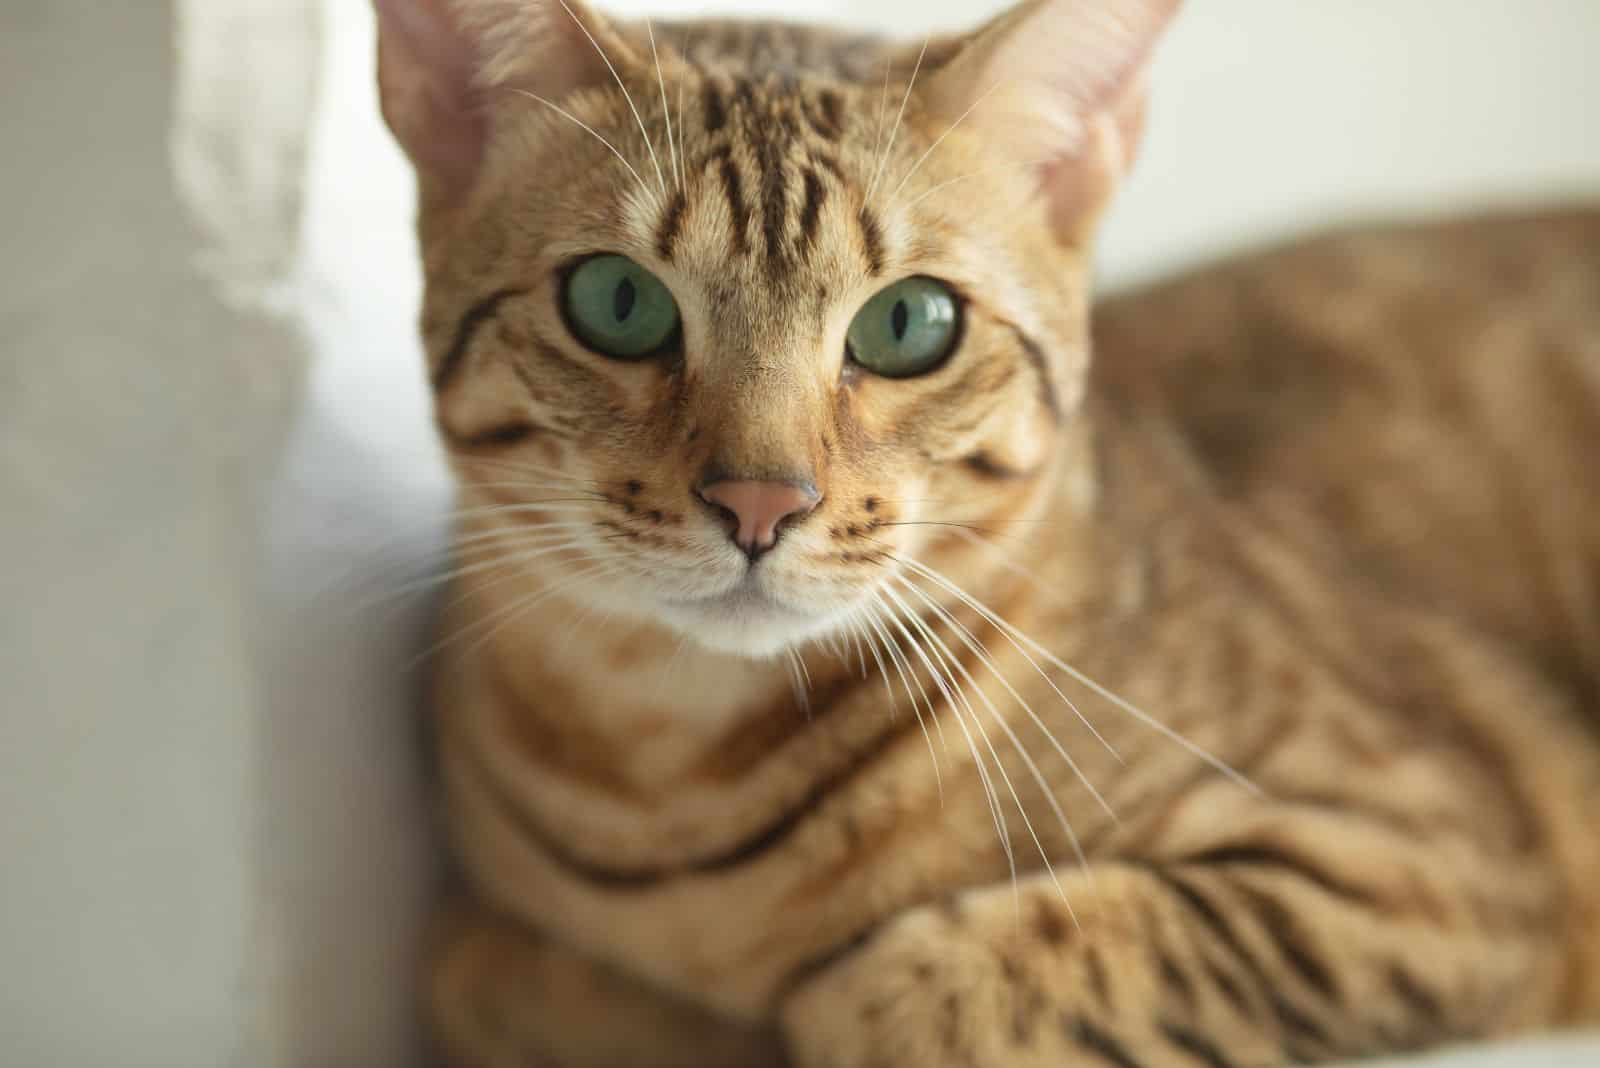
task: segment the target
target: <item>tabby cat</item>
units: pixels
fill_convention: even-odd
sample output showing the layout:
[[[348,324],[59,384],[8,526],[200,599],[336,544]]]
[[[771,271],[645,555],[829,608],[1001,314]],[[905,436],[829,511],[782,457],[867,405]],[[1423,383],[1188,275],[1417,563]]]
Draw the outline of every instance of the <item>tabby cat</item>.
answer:
[[[1135,155],[1148,59],[1178,0],[1029,0],[968,36],[907,43],[775,22],[616,23],[574,0],[380,0],[382,106],[419,174],[428,366],[463,505],[436,703],[443,791],[466,886],[430,948],[427,1007],[443,1056],[458,1065],[1219,1068],[1305,1064],[1592,1020],[1600,1010],[1600,490],[1600,217],[1591,211],[1338,236],[1222,268],[1097,309],[1092,347],[1088,277],[1094,225]]]

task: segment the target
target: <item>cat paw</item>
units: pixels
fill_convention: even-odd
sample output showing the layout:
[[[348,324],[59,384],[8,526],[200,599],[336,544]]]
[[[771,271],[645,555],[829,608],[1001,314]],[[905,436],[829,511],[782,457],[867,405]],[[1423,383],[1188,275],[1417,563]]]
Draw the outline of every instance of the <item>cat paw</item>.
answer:
[[[918,908],[892,920],[864,944],[801,986],[783,1006],[782,1021],[794,1068],[1027,1068],[1033,1064],[1061,1066],[1063,1014],[1042,978],[1024,956],[1008,894],[1004,917],[981,915],[994,910],[987,894],[970,899],[957,899],[941,907]]]

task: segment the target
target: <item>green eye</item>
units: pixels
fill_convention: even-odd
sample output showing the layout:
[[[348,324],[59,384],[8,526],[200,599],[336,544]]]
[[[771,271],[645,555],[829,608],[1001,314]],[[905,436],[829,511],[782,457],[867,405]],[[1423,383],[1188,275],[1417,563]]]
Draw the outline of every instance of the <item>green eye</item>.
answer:
[[[847,337],[850,356],[860,365],[881,377],[904,378],[926,373],[938,366],[952,352],[959,333],[959,303],[949,286],[928,277],[912,277],[888,286],[865,304],[850,326]]]
[[[578,265],[567,278],[563,300],[570,328],[586,344],[607,357],[626,360],[640,359],[655,354],[671,340],[679,324],[679,310],[668,288],[650,272],[624,256],[611,254],[594,256]]]

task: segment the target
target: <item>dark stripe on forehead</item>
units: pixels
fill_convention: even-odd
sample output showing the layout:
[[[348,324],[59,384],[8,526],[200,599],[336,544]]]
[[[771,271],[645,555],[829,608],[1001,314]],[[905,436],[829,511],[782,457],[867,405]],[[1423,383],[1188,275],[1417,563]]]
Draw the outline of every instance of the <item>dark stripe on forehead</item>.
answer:
[[[727,122],[726,106],[719,89],[713,80],[707,79],[703,85],[702,94],[704,130],[708,133],[716,133],[723,129]]]
[[[815,169],[807,168],[803,176],[804,190],[804,200],[800,217],[800,228],[799,249],[801,257],[807,255],[815,244],[819,229],[821,209],[826,197],[826,189]]]
[[[734,82],[733,89],[733,95],[735,103],[747,121],[753,117],[755,109],[755,88],[748,80],[740,79]]]
[[[828,141],[835,142],[839,140],[843,131],[843,105],[839,94],[832,89],[822,90],[815,98],[806,97],[801,103],[802,112],[813,129],[819,136]]]
[[[821,91],[819,97],[819,103],[826,123],[831,129],[833,138],[837,139],[842,136],[844,124],[844,107],[842,99],[836,91],[830,89]]]
[[[680,189],[673,197],[666,209],[657,231],[656,248],[661,257],[668,262],[672,261],[675,242],[680,232],[687,205],[687,198]]]
[[[789,260],[784,240],[787,218],[787,186],[783,148],[779,130],[774,130],[757,141],[756,145],[762,180],[763,229],[769,266],[774,271],[782,271]]]
[[[461,366],[478,330],[494,318],[502,304],[508,299],[526,294],[525,290],[506,289],[498,292],[481,301],[468,310],[459,323],[451,345],[442,359],[432,378],[432,383],[436,391],[444,391]]]
[[[750,210],[744,200],[742,180],[730,152],[725,149],[719,154],[720,163],[719,171],[723,188],[730,212],[734,247],[741,254],[749,252],[747,232],[750,220]]]

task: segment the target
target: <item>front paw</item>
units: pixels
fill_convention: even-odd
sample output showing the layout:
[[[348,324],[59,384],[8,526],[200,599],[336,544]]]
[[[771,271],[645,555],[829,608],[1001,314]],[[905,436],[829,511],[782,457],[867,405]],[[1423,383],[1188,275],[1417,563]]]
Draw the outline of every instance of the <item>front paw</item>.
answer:
[[[1063,1030],[1076,1027],[1076,1017],[1059,1009],[1061,991],[1051,986],[1057,979],[1017,918],[1007,894],[1004,918],[986,916],[992,901],[980,898],[913,910],[893,919],[861,946],[801,986],[783,1006],[782,1022],[795,1068],[921,1068],[1061,1066]],[[1067,937],[1052,911],[1044,924],[1053,937]]]

